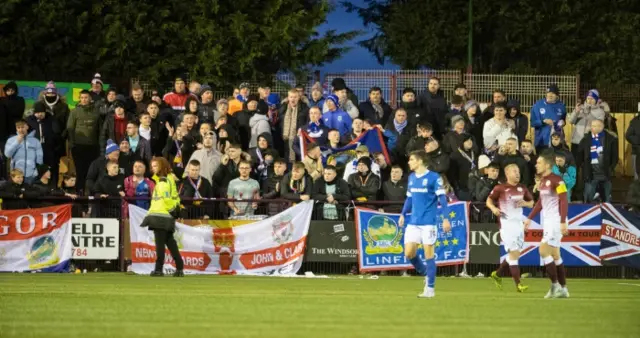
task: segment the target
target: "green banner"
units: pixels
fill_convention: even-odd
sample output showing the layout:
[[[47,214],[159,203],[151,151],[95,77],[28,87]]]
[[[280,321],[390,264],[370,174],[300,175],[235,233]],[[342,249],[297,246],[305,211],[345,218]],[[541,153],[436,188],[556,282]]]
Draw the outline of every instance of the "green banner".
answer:
[[[472,223],[470,227],[469,250],[469,263],[476,264],[498,264],[500,261],[500,244],[499,225],[494,223]]]
[[[18,87],[18,95],[23,97],[26,102],[27,110],[31,108],[32,104],[37,100],[40,93],[45,90],[48,81],[25,81],[15,80]],[[55,82],[57,92],[60,96],[65,98],[68,105],[73,109],[79,101],[79,95],[82,90],[91,88],[91,83],[85,83]],[[0,91],[4,96],[4,92],[1,90],[10,80],[0,80]],[[109,84],[104,84],[103,87],[105,90],[109,88]]]
[[[306,252],[304,257],[306,262],[325,262],[348,263],[356,263],[358,254],[355,229],[355,225],[353,222],[335,221],[312,221],[309,228]]]

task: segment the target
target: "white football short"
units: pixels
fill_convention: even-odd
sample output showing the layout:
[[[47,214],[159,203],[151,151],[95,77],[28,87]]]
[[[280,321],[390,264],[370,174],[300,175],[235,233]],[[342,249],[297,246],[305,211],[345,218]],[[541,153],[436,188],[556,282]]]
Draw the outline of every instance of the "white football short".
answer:
[[[556,248],[561,246],[561,241],[563,237],[560,226],[560,220],[555,221],[544,221],[543,226],[543,237],[540,243],[545,243],[551,246]]]
[[[519,229],[511,227],[505,227],[503,226],[500,230],[500,236],[504,247],[507,252],[514,251],[522,251],[524,244],[524,231],[522,225]]]
[[[437,239],[437,230],[436,226],[432,225],[425,225],[421,226],[413,225],[407,225],[404,236],[404,244],[411,243],[417,243],[425,245],[434,245]]]

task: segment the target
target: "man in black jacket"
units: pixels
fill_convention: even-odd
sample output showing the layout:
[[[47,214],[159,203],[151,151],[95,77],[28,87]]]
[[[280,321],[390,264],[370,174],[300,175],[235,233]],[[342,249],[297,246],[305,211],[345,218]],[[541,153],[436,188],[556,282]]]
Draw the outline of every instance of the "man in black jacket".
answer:
[[[528,171],[528,177],[522,179],[526,181],[531,183],[527,186],[531,191],[534,184],[534,180],[536,173],[535,167],[537,160],[537,156],[534,152],[533,144],[531,140],[525,139],[527,140],[522,141],[520,145],[520,153],[527,162]]]
[[[50,167],[52,176],[53,184],[55,187],[58,177],[59,160],[64,151],[64,141],[62,138],[62,130],[58,122],[55,117],[46,113],[46,107],[43,102],[39,101],[34,103],[33,108],[34,113],[25,120],[29,126],[30,130],[35,131],[35,137],[39,140],[43,150],[43,163]]]
[[[518,140],[512,137],[507,140],[504,146],[500,147],[498,154],[494,159],[501,167],[499,178],[501,181],[506,178],[505,176],[504,169],[510,164],[515,164],[518,166],[520,174],[520,183],[528,187],[533,184],[532,176],[529,171],[529,166],[527,161],[518,151]]]
[[[294,162],[291,172],[285,175],[280,184],[280,193],[281,197],[293,202],[306,201],[311,198],[312,186],[313,183],[311,179],[306,173],[305,167],[302,162]]]
[[[404,109],[407,113],[408,121],[415,125],[421,122],[427,122],[433,125],[435,122],[431,115],[430,115],[428,111],[422,109],[419,105],[416,98],[416,94],[413,88],[408,87],[404,88],[401,100],[400,107]]]
[[[347,182],[337,176],[337,168],[329,164],[323,171],[323,176],[317,179],[313,184],[311,196],[316,202],[315,209],[316,215],[315,219],[333,220],[344,219],[345,205],[350,199],[351,193]]]
[[[117,144],[127,137],[127,123],[135,120],[135,115],[125,112],[124,103],[120,101],[116,101],[114,104],[115,109],[113,114],[107,115],[100,129],[101,130],[99,139],[101,150],[105,149],[107,144],[107,140],[113,140]]]
[[[464,133],[463,144],[451,153],[451,164],[448,172],[447,177],[452,187],[454,188],[455,194],[460,200],[467,201],[472,201],[472,192],[469,186],[469,175],[473,169],[477,168],[479,153],[477,149],[474,149],[474,143],[472,135]]]
[[[439,140],[446,132],[446,116],[449,111],[446,100],[444,96],[444,92],[440,89],[440,80],[436,76],[429,79],[427,91],[423,92],[420,97],[419,102],[420,106],[425,110],[429,111],[431,115],[435,118],[436,123],[434,126],[434,134]]]
[[[636,181],[640,176],[640,113],[638,113],[631,121],[625,134],[626,141],[631,144],[632,148],[632,154],[634,173]]]
[[[475,189],[474,200],[480,202],[486,201],[486,200],[493,189],[499,183],[498,178],[500,170],[500,164],[493,162],[485,169],[486,174],[480,178],[476,184]]]
[[[393,201],[399,203],[382,206],[381,211],[391,213],[400,213],[402,210],[402,201],[406,200],[407,184],[407,180],[403,178],[403,168],[396,164],[391,167],[391,172],[389,180],[385,181],[382,186],[383,200],[386,201]]]
[[[230,181],[238,177],[239,177],[238,165],[242,159],[242,150],[240,144],[231,144],[227,150],[227,154],[223,155],[221,159],[221,163],[216,170],[213,176],[212,184],[216,187],[219,196],[226,196],[227,187]]]
[[[429,139],[433,138],[434,132],[433,127],[430,123],[426,122],[419,122],[417,126],[417,134],[410,139],[407,144],[405,154],[408,158],[410,154],[414,151],[419,150],[424,150],[426,144]]]
[[[577,161],[577,166],[583,167],[583,178],[585,183],[584,192],[585,203],[590,203],[594,201],[594,197],[599,185],[602,185],[603,193],[602,200],[607,203],[611,201],[611,192],[612,186],[611,179],[615,173],[615,168],[618,163],[619,158],[618,147],[618,139],[608,132],[604,130],[604,123],[599,120],[593,120],[591,124],[591,132],[585,135],[580,144],[580,157]]]
[[[4,144],[10,135],[16,134],[15,123],[23,118],[25,110],[25,102],[24,98],[18,95],[18,85],[13,81],[9,81],[3,88],[4,96],[0,97],[0,119],[3,119],[4,126],[7,130],[0,130],[3,134],[0,135],[0,143],[4,150]]]
[[[32,195],[37,199],[29,203],[31,207],[35,208],[40,207],[45,207],[57,204],[69,203],[65,201],[47,200],[48,197],[53,196],[66,196],[75,199],[78,195],[67,193],[61,189],[56,188],[55,183],[53,185],[51,168],[46,164],[42,164],[37,166],[38,179],[32,186],[28,195]]]
[[[200,173],[200,162],[197,160],[191,160],[186,169],[188,177],[183,180],[178,189],[180,197],[192,199],[206,199],[214,197],[214,192],[211,184],[208,179],[201,176]],[[208,204],[202,205],[202,201],[183,201],[184,208],[181,213],[184,218],[212,218],[214,217],[212,204]]]
[[[101,199],[107,199],[110,197],[125,197],[124,184],[124,176],[119,174],[119,164],[114,161],[106,163],[106,167],[107,175],[100,178],[92,188],[91,195]],[[121,202],[117,200],[100,201],[94,208],[92,206],[92,217],[120,217],[120,212]]]
[[[370,157],[361,157],[357,162],[357,171],[349,176],[348,181],[351,190],[351,194],[354,199],[360,202],[371,201],[377,201],[377,193],[380,186],[381,186],[379,177],[371,171],[372,161]]]
[[[513,120],[515,128],[514,132],[520,142],[527,138],[525,137],[529,131],[529,120],[526,116],[521,113],[520,108],[520,100],[509,100],[507,104],[507,113],[506,115],[507,119]]]
[[[144,97],[144,92],[139,84],[132,84],[131,91],[131,96],[127,100],[125,104],[127,112],[133,113],[136,116],[147,110],[147,104],[151,101]]]
[[[437,172],[442,175],[445,175],[449,169],[450,161],[449,154],[445,153],[441,148],[438,141],[433,138],[428,139],[424,149],[427,155],[427,168],[431,171]]]
[[[370,120],[372,124],[379,124],[385,126],[388,122],[392,115],[392,108],[382,99],[382,90],[378,87],[372,87],[369,92],[369,99],[365,102],[360,103],[359,107],[360,117],[363,120]]]
[[[137,155],[138,159],[145,161],[145,164],[149,167],[152,159],[151,148],[150,142],[146,139],[140,136],[139,131],[139,124],[134,121],[129,121],[127,124],[127,139],[131,148],[132,152]]]
[[[93,186],[104,176],[107,175],[106,166],[108,162],[115,162],[119,163],[118,173],[124,177],[129,176],[132,170],[132,166],[135,160],[134,158],[129,158],[126,160],[121,157],[120,150],[123,146],[121,143],[120,147],[111,140],[108,140],[105,152],[106,155],[92,161],[87,174],[85,188],[85,193],[88,193],[93,190]]]

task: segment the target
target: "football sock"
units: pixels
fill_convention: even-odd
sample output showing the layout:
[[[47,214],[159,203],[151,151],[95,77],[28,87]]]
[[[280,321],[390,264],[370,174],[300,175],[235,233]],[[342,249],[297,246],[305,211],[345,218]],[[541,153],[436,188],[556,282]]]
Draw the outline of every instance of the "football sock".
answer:
[[[554,264],[556,265],[558,282],[563,287],[567,286],[566,285],[566,271],[563,262],[564,261],[560,258],[561,259],[555,260]]]
[[[549,278],[553,284],[557,284],[558,282],[558,277],[557,270],[553,257],[549,256],[545,258],[543,258],[543,260],[547,273],[549,277]]]
[[[500,265],[498,269],[496,271],[497,276],[499,277],[503,277],[504,274],[507,269],[508,269],[509,265],[508,261],[506,258]]]
[[[427,267],[423,261],[417,255],[410,259],[411,264],[413,265],[416,270],[417,273],[421,276],[426,276],[427,272]]]
[[[520,284],[520,271],[518,263],[518,260],[510,260],[508,264],[509,265],[509,269],[511,273],[513,279],[516,285]]]
[[[428,280],[428,285],[426,285],[430,288],[434,288],[435,286],[436,272],[437,267],[436,265],[435,258],[431,258],[426,260],[426,269],[427,269],[426,273]]]

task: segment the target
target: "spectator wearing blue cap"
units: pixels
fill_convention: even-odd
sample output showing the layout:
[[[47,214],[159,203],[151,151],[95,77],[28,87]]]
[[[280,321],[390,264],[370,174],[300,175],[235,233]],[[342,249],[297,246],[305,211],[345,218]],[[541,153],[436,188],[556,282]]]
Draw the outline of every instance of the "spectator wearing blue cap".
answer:
[[[351,133],[352,124],[352,120],[350,116],[344,111],[340,107],[339,101],[338,97],[334,94],[327,96],[325,103],[328,109],[323,115],[322,118],[325,126],[326,126],[330,129],[335,129],[339,131],[341,135],[345,135]]]
[[[564,137],[564,133],[563,128],[565,124],[566,114],[566,109],[565,105],[559,98],[560,93],[557,84],[551,84],[547,87],[545,97],[536,102],[531,109],[531,114],[530,118],[531,124],[535,131],[534,145],[537,149],[537,153],[540,153],[550,146],[551,138],[552,134],[557,133]]]
[[[571,140],[571,151],[574,158],[578,158],[580,153],[578,147],[583,138],[586,133],[590,132],[591,126],[591,122],[594,120],[604,121],[606,113],[599,99],[599,92],[595,89],[591,89],[587,94],[584,104],[578,103],[573,111],[568,115],[567,119],[569,123],[573,124],[573,128]]]

